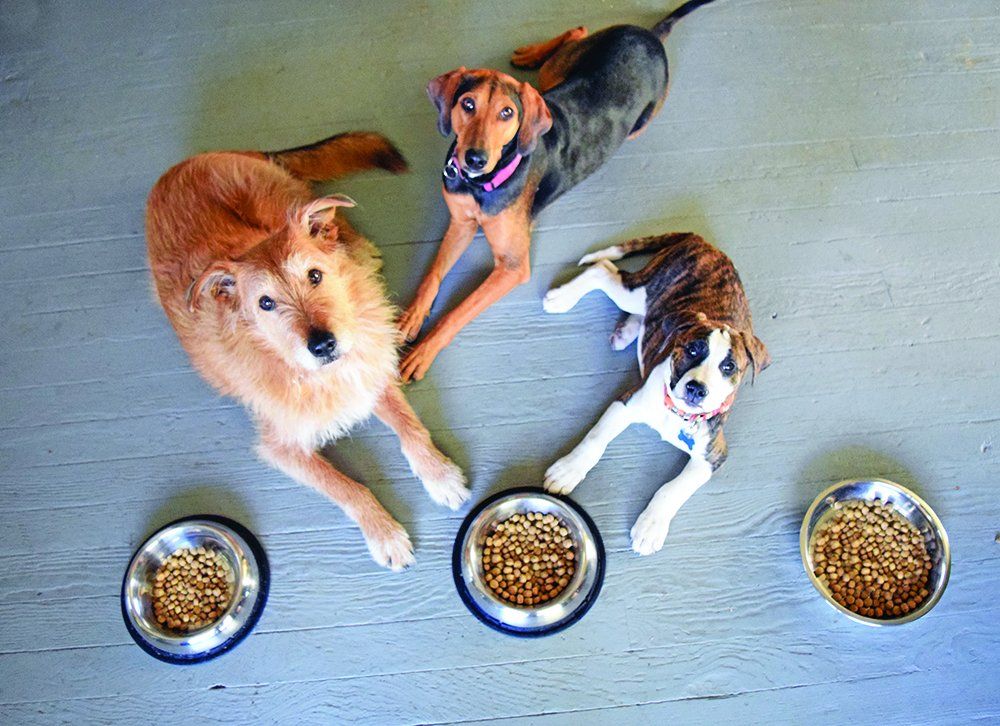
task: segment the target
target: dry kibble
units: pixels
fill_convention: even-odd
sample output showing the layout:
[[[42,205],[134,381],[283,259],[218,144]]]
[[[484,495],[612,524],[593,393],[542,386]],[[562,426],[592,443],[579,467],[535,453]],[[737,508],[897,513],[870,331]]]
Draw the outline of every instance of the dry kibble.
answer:
[[[180,549],[169,556],[160,567],[153,578],[157,584],[152,593],[152,604],[156,620],[162,627],[181,632],[188,632],[200,629],[214,622],[228,606],[232,596],[234,577],[225,558],[218,552],[203,547]]]
[[[565,525],[554,515],[535,512],[514,515],[496,525],[483,541],[482,565],[487,575],[486,583],[498,597],[514,605],[529,606],[541,605],[555,597],[567,586],[574,571],[575,545]]]
[[[928,585],[932,562],[923,537],[915,526],[895,511],[889,502],[871,502],[855,500],[834,508],[834,513],[816,532],[812,545],[815,576],[829,588],[837,602],[856,613],[869,617],[884,618],[898,617],[917,608],[929,595]]]

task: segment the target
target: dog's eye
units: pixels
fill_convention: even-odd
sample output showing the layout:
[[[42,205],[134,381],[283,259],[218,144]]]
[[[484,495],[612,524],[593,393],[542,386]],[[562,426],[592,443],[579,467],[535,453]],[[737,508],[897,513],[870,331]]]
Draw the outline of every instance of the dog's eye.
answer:
[[[266,311],[270,311],[274,309],[275,303],[273,299],[268,296],[264,295],[259,298],[259,306],[262,310]]]
[[[699,340],[690,343],[686,346],[685,351],[688,356],[692,358],[695,358],[703,355],[705,345],[704,341]]]
[[[720,365],[720,369],[723,374],[727,376],[731,376],[736,370],[736,366],[734,362],[730,359],[725,359]]]
[[[475,105],[474,101],[470,98],[464,98],[461,102],[461,106],[463,110],[470,113],[475,110]]]
[[[511,119],[514,113],[512,107],[506,107],[501,110],[499,115],[500,119],[505,121]]]
[[[311,269],[308,273],[308,278],[310,283],[314,286],[318,285],[323,279],[323,274],[320,270],[316,269]]]

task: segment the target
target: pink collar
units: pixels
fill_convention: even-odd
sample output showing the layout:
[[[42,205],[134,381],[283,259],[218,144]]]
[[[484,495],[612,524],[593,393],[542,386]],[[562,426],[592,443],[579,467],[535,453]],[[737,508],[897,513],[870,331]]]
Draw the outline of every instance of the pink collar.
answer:
[[[522,159],[521,153],[516,153],[509,163],[504,167],[494,172],[491,180],[482,184],[482,188],[487,192],[491,192],[498,188],[508,180],[514,173],[518,167]],[[458,163],[457,157],[453,155],[449,161],[449,166],[453,166],[461,171],[461,167]],[[466,177],[467,180],[476,183],[475,179],[470,179]]]
[[[685,421],[697,423],[708,420],[726,412],[732,407],[735,398],[736,390],[714,411],[694,414],[683,411],[677,406],[669,394],[668,388],[665,383],[664,388],[664,404],[670,411]]]

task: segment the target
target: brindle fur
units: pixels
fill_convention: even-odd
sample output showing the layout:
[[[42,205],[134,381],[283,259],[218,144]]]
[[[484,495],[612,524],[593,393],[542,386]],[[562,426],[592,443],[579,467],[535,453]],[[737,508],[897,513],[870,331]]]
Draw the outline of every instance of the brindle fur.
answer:
[[[707,337],[713,329],[724,328],[730,333],[734,360],[737,366],[737,375],[741,378],[748,368],[755,374],[770,364],[770,358],[765,345],[754,335],[750,307],[740,278],[729,257],[699,236],[691,233],[674,233],[637,239],[618,245],[625,255],[654,251],[652,259],[638,272],[621,272],[622,283],[628,290],[644,287],[646,292],[646,312],[642,345],[642,381],[622,396],[621,401],[627,401],[644,383],[648,374],[672,355],[673,381],[678,380],[692,363],[683,360],[684,347],[693,340]],[[724,463],[728,452],[722,428],[729,414],[725,412],[708,420],[707,424],[711,435],[706,457],[714,471]]]

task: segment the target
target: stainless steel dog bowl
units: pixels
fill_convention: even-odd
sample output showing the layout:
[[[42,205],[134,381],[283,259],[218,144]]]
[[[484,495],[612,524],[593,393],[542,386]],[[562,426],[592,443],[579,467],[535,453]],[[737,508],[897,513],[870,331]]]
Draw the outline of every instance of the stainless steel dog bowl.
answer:
[[[576,504],[565,498],[549,494],[538,488],[522,488],[502,492],[481,502],[468,516],[459,530],[453,552],[453,575],[461,600],[479,620],[496,630],[523,637],[534,637],[554,633],[571,625],[580,619],[592,605],[600,591],[604,575],[605,552],[599,532],[590,517]],[[515,514],[528,512],[552,513],[564,522],[575,545],[577,567],[573,577],[558,597],[538,606],[518,606],[509,604],[495,596],[485,582],[482,564],[482,542],[495,525]]]
[[[831,606],[851,619],[872,626],[898,625],[916,620],[933,608],[941,598],[948,582],[950,571],[950,548],[947,534],[940,520],[927,503],[913,492],[898,484],[885,480],[847,480],[834,485],[819,494],[806,512],[800,532],[800,551],[806,573],[815,587]],[[897,512],[914,524],[924,537],[927,549],[932,561],[929,583],[930,594],[922,604],[907,614],[896,617],[874,618],[859,615],[837,603],[831,592],[815,575],[812,557],[813,541],[816,531],[844,502],[850,500],[859,500],[889,502]]]
[[[188,664],[206,661],[232,649],[252,630],[259,618],[266,602],[269,588],[269,568],[265,553],[256,537],[240,524],[228,519],[211,515],[201,515],[175,521],[161,529],[144,542],[133,556],[124,577],[121,593],[121,608],[126,627],[137,644],[149,654],[163,661],[178,664]],[[155,574],[166,558],[179,549],[202,546],[219,552],[226,560],[235,577],[233,598],[225,613],[213,624],[197,631],[181,634],[161,628],[153,616],[151,595]]]

